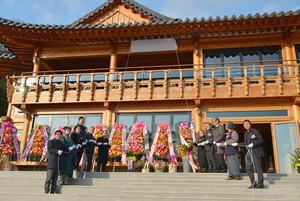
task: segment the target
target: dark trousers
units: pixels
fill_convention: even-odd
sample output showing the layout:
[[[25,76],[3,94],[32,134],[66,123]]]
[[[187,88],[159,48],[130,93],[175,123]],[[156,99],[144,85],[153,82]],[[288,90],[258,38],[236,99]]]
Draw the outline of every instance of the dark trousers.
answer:
[[[88,172],[89,172],[91,171],[92,163],[93,156],[93,152],[84,152],[83,157],[84,157],[82,163],[82,170]]]
[[[99,161],[101,162],[97,162],[97,165],[96,172],[100,172],[100,165],[101,167],[101,172],[105,172],[107,162],[103,162]]]
[[[252,151],[252,158],[251,160],[251,155],[249,152],[246,156],[246,170],[248,175],[250,179],[251,184],[252,186],[255,180],[254,173],[256,171],[258,176],[258,180],[257,185],[262,186],[260,185],[264,185],[263,171],[262,170],[260,160]],[[252,160],[253,158],[253,162]]]
[[[219,172],[227,172],[227,166],[226,166],[224,158],[224,154],[216,154],[217,168]]]
[[[206,156],[208,164],[208,171],[211,172],[215,172],[217,171],[217,167],[216,160],[213,150],[212,151],[208,151],[206,152]]]
[[[77,171],[80,171],[80,167],[79,166],[81,158],[83,154],[83,148],[81,148],[83,147],[79,148],[76,150],[75,150],[74,154],[75,152],[75,167]]]
[[[58,170],[56,169],[47,169],[47,171],[45,183],[44,188],[45,192],[49,193],[49,189],[52,192],[56,192],[57,188],[58,172]]]

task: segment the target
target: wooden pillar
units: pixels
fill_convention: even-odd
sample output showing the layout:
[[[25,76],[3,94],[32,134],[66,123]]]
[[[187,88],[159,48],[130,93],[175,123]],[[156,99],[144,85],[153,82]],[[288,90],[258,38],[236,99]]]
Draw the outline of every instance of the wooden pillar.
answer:
[[[24,117],[23,132],[21,137],[20,148],[20,153],[24,153],[22,152],[24,151],[28,136],[30,123],[32,118],[31,119],[31,114],[27,113],[24,113]]]
[[[40,52],[38,48],[36,48],[35,50],[34,48],[33,63],[33,75],[35,76],[38,74],[36,73],[40,71],[41,64],[41,60],[40,56],[41,56]]]
[[[199,48],[198,45],[195,45],[195,46],[193,54],[193,63],[195,71],[197,69],[202,69],[203,67],[203,59],[202,48]],[[202,76],[202,72],[198,75]],[[195,78],[197,78],[197,75],[194,75]]]
[[[103,115],[102,123],[107,126],[111,126],[112,124],[112,113],[109,102],[104,102],[105,113]]]
[[[110,72],[115,72],[117,65],[117,54],[113,51],[115,50],[113,50],[110,57]]]
[[[195,123],[196,131],[198,131],[202,129],[202,117],[201,113],[202,115],[201,108],[201,100],[199,99],[197,100],[195,100],[195,117],[196,115]]]
[[[299,105],[294,104],[293,107],[294,114],[294,118],[297,123],[300,123],[300,109]]]
[[[13,107],[11,103],[8,103],[7,114],[6,115],[10,117],[12,117],[12,109]]]
[[[284,39],[282,43],[282,54],[283,58],[282,59],[287,61],[284,61],[284,64],[294,64],[295,57],[292,46],[290,38],[290,34],[285,34],[284,37]],[[294,75],[295,71],[293,66],[289,66],[284,68],[284,74],[287,75]]]

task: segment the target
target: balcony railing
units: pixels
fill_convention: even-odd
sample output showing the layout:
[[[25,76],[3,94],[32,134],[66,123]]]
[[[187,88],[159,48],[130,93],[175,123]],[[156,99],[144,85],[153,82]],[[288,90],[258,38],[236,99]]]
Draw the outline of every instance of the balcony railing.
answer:
[[[68,102],[73,102],[133,101],[156,100],[205,99],[228,98],[263,97],[294,97],[300,95],[299,65],[286,65],[280,64],[268,66],[264,65],[258,66],[238,66],[218,68],[187,68],[156,70],[140,70],[118,72],[72,73],[65,74],[37,75],[10,76],[8,80],[8,93],[9,101],[13,104],[57,103]],[[14,79],[15,85],[10,81]]]

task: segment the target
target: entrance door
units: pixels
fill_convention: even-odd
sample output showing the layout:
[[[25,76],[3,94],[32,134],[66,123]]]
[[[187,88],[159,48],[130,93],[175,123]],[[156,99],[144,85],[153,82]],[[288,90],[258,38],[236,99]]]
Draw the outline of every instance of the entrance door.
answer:
[[[299,133],[298,124],[295,122],[281,122],[279,123],[272,123],[272,128],[273,144],[274,150],[275,164],[275,168],[277,173],[294,173],[291,160],[291,154],[295,149],[299,147]]]

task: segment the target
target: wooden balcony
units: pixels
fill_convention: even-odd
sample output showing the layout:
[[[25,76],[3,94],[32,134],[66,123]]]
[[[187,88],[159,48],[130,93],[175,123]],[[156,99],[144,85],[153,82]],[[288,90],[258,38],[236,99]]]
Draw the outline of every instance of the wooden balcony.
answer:
[[[90,73],[83,73],[63,74],[10,76],[7,83],[9,100],[13,105],[26,104],[57,103],[71,103],[106,102],[160,100],[179,100],[210,99],[238,98],[259,97],[295,97],[300,95],[299,65],[274,65],[272,66],[245,66],[217,68],[202,68],[198,69],[188,68],[157,70]]]

